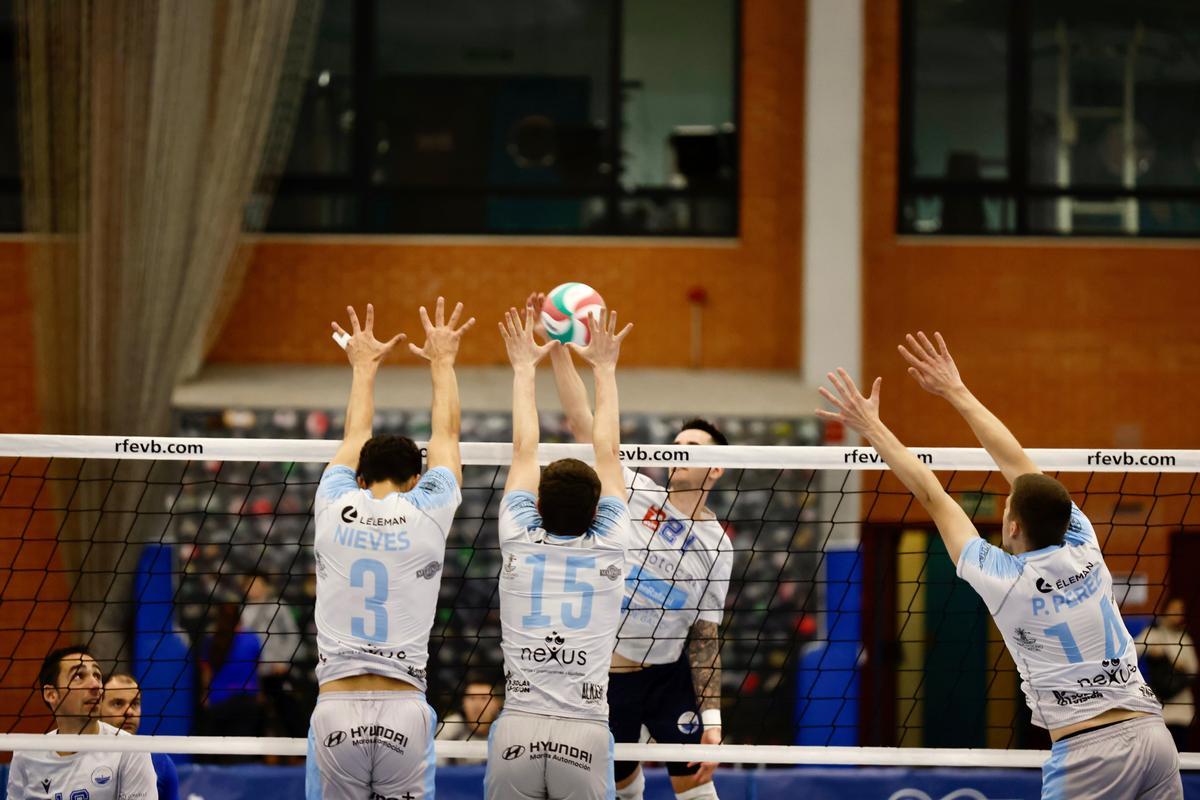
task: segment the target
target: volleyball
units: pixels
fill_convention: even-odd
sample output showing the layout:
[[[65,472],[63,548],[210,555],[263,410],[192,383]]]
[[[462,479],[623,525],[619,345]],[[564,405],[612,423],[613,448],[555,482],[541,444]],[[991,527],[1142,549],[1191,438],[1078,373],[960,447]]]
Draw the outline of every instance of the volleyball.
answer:
[[[585,345],[591,340],[586,318],[590,315],[599,315],[604,306],[604,302],[600,295],[590,286],[577,282],[567,282],[556,287],[547,294],[541,313],[541,319],[548,337],[564,344],[571,343]]]

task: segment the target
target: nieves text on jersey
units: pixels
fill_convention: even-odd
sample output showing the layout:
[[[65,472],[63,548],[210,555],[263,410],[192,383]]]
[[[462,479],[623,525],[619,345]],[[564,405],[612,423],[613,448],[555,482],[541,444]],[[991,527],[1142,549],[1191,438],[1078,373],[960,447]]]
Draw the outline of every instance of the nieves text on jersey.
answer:
[[[412,546],[406,531],[395,531],[365,530],[338,524],[334,532],[334,543],[340,545],[356,549],[389,552],[406,551]]]

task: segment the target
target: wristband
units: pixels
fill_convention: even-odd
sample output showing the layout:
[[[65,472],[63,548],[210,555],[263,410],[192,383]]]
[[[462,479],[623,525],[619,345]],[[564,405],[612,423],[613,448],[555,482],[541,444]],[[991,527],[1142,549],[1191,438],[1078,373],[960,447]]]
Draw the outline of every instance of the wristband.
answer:
[[[701,712],[701,719],[704,729],[721,727],[721,711],[718,709],[706,709]]]

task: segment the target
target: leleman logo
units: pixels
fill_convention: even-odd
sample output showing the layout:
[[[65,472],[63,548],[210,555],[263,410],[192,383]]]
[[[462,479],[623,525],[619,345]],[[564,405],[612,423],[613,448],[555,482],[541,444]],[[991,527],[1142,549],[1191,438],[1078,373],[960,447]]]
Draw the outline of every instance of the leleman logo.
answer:
[[[339,745],[346,740],[346,732],[338,730],[328,735],[324,741],[324,746],[331,748]]]
[[[1053,587],[1046,583],[1044,579],[1039,577],[1036,582],[1036,587],[1040,593],[1049,593],[1053,592]]]
[[[353,506],[348,505],[343,508],[340,515],[343,522],[350,524],[355,522],[357,520],[358,512]]]
[[[502,758],[505,760],[513,760],[523,755],[525,751],[525,747],[522,745],[513,745],[505,749],[502,754]]]
[[[442,565],[439,561],[431,561],[424,567],[416,572],[416,576],[428,580],[432,580],[438,573],[441,569]]]

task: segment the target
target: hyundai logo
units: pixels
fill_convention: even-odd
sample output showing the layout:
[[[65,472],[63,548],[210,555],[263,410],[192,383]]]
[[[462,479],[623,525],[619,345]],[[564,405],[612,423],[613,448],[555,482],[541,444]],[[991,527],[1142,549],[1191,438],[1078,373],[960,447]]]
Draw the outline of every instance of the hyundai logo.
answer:
[[[502,756],[503,760],[512,760],[518,758],[523,755],[525,748],[523,745],[515,745],[507,748],[503,751]]]
[[[324,745],[331,748],[340,745],[346,738],[346,732],[338,730],[332,733],[327,736],[324,741]]]

